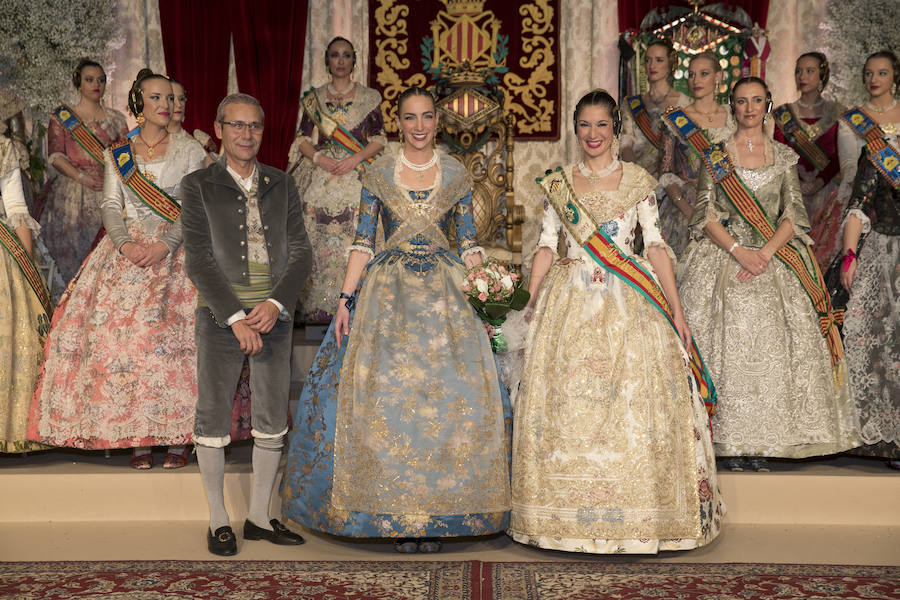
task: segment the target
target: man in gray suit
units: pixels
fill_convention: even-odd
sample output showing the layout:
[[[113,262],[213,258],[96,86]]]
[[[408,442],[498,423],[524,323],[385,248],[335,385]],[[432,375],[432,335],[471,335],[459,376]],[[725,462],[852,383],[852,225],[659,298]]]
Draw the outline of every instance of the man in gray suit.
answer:
[[[303,538],[287,529],[278,520],[269,518],[269,504],[287,429],[292,337],[292,312],[311,269],[311,250],[303,222],[302,204],[293,179],[277,168],[258,163],[256,158],[263,135],[264,113],[256,98],[243,94],[231,94],[219,104],[214,131],[222,141],[222,159],[182,180],[182,220],[186,269],[199,294],[196,322],[199,390],[194,429],[194,443],[210,509],[210,525],[207,537],[209,552],[224,556],[236,554],[237,545],[224,504],[224,448],[229,442],[233,396],[246,354],[250,357],[251,413],[254,442],[252,461],[254,474],[249,514],[244,526],[244,538],[288,545],[303,544]]]

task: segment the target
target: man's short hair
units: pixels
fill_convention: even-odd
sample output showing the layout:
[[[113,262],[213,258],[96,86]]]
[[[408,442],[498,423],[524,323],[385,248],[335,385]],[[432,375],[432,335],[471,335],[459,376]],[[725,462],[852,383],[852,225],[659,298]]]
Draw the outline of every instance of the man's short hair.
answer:
[[[262,126],[265,124],[265,116],[264,111],[257,99],[247,94],[238,93],[227,95],[218,106],[216,117],[216,122],[223,123],[225,118],[225,107],[232,104],[246,104],[255,106],[259,111]]]

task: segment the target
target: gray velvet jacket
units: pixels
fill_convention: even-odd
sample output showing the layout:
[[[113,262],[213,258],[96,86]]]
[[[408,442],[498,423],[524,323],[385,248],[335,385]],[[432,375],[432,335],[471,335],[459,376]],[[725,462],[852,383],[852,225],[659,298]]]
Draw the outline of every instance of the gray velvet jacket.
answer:
[[[224,324],[229,317],[244,308],[232,288],[232,284],[249,284],[249,262],[247,256],[247,198],[227,170],[224,157],[216,163],[185,176],[182,182],[182,208],[181,217],[187,274],[209,307],[217,321]],[[311,270],[312,258],[309,240],[304,226],[302,202],[293,179],[284,172],[273,167],[257,163],[259,174],[258,194],[260,215],[268,252],[272,286],[270,297],[280,302],[291,315]]]

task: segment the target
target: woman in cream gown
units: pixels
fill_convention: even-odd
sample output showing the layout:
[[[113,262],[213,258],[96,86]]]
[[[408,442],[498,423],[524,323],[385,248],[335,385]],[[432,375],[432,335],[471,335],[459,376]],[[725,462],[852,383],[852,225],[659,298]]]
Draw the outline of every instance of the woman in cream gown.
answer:
[[[510,535],[515,541],[549,549],[596,553],[654,553],[660,550],[690,549],[707,544],[718,534],[725,509],[719,493],[707,414],[692,382],[684,348],[691,338],[681,310],[672,267],[673,254],[660,235],[655,193],[657,181],[638,165],[617,162],[611,148],[619,124],[616,103],[606,92],[596,91],[584,96],[576,108],[575,124],[585,160],[548,175],[552,185],[570,186],[588,214],[625,254],[659,282],[672,309],[676,332],[661,312],[622,279],[593,260],[567,229],[563,232],[568,258],[553,260],[562,223],[556,209],[545,200],[542,230],[531,278],[533,313],[526,344],[524,372],[515,407]],[[646,251],[643,257],[633,254],[635,227],[641,224]],[[572,202],[566,209],[575,221],[580,220]]]
[[[749,463],[758,470],[767,470],[763,457],[801,458],[836,453],[860,445],[854,410],[848,390],[840,340],[832,316],[826,290],[807,292],[797,274],[774,255],[780,250],[797,257],[799,273],[824,289],[819,268],[809,247],[808,224],[797,173],[797,155],[786,146],[771,141],[763,132],[763,120],[771,109],[770,96],[763,80],[747,77],[736,84],[731,94],[738,130],[723,144],[712,146],[710,156],[729,159],[739,180],[754,195],[774,233],[766,241],[734,207],[723,184],[717,184],[706,167],[700,174],[696,209],[690,224],[694,239],[681,266],[679,287],[687,315],[719,393],[718,409],[712,420],[717,456],[754,458]],[[748,461],[729,460],[730,468],[741,471]],[[815,307],[810,298],[816,293],[823,301]]]

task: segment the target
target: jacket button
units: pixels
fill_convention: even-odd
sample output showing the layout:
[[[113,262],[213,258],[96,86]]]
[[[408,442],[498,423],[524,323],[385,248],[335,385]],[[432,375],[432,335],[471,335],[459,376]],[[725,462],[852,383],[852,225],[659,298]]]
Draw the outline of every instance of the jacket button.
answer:
[[[238,208],[237,210],[238,214],[243,214],[243,212],[244,212],[242,208]]]
[[[267,242],[267,247],[270,247],[271,249],[272,244],[269,242]]]
[[[247,272],[242,272],[242,276],[246,277],[247,276]]]
[[[239,230],[243,230],[244,229],[244,225],[242,224],[239,225]]]
[[[240,246],[245,246],[245,241],[241,240],[243,241],[240,241]]]
[[[245,260],[246,258],[246,256],[245,255],[241,255],[241,260]]]
[[[267,231],[269,228],[269,226],[268,225],[264,225],[263,229]]]

